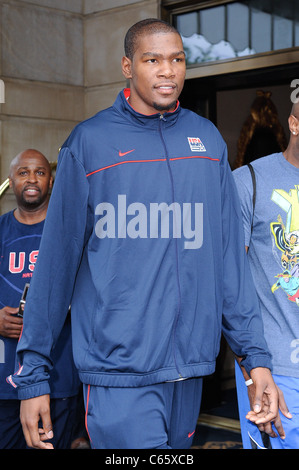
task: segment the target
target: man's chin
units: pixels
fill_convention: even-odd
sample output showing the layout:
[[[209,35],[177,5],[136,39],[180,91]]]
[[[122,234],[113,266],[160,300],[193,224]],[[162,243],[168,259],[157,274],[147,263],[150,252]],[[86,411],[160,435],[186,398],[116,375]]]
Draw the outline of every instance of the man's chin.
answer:
[[[28,209],[29,210],[33,210],[41,205],[41,201],[39,197],[38,199],[28,200],[29,199],[23,200],[23,207]]]
[[[168,112],[174,110],[176,106],[177,102],[177,100],[176,100],[168,104],[160,104],[155,102],[154,101],[153,106],[157,111],[162,112]]]

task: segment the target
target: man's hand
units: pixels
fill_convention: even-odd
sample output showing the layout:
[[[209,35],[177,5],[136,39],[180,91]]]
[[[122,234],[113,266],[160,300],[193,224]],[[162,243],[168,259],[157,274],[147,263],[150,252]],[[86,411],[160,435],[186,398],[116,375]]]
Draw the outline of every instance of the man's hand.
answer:
[[[19,339],[22,329],[23,323],[23,319],[16,315],[19,309],[6,306],[0,310],[0,334],[4,337],[15,339]]]
[[[45,441],[53,438],[52,424],[50,414],[50,399],[49,395],[43,395],[41,396],[21,401],[20,413],[20,417],[27,445],[36,449],[53,449],[53,445]],[[41,418],[43,428],[39,429],[38,425]]]
[[[257,425],[261,431],[264,431],[272,437],[278,437],[272,427],[272,423],[273,423],[279,435],[283,439],[285,439],[285,434],[279,414],[279,409],[288,419],[292,418],[292,415],[290,414],[281,391],[276,385],[273,380],[270,370],[265,368],[253,368],[250,373],[255,387],[255,391],[252,400],[251,399],[253,410],[247,413],[246,418]]]

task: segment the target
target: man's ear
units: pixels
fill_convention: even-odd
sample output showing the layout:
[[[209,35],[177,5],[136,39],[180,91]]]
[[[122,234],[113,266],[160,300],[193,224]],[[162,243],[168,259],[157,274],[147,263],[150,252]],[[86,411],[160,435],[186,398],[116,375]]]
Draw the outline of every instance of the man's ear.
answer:
[[[289,117],[288,121],[290,132],[295,135],[298,135],[299,133],[299,121],[295,116],[291,114]]]
[[[132,62],[128,57],[124,56],[122,59],[121,63],[122,67],[122,72],[125,78],[127,79],[131,79],[132,77],[132,71],[131,73],[132,66]]]
[[[52,189],[53,185],[53,176],[51,176],[50,179],[49,185],[49,189]]]

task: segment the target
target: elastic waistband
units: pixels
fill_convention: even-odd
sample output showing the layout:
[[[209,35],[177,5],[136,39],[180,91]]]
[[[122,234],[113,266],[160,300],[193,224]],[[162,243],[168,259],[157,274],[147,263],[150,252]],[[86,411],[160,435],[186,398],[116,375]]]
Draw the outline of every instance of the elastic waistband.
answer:
[[[199,377],[212,374],[215,370],[215,361],[205,363],[188,365],[180,365],[181,375],[180,377],[175,367],[171,368],[166,368],[161,370],[139,374],[135,373],[105,372],[79,371],[80,380],[85,384],[90,385],[112,387],[138,387],[151,385],[156,383],[160,383],[170,381],[174,381],[185,378]]]

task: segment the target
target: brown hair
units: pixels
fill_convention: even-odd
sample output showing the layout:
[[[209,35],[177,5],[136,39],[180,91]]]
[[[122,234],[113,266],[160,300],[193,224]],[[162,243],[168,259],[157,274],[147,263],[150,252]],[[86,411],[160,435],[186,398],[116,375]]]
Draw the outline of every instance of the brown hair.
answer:
[[[279,121],[276,107],[270,98],[271,96],[271,92],[265,92],[261,90],[257,90],[257,95],[251,107],[250,114],[244,123],[238,140],[237,149],[237,155],[234,168],[238,168],[244,164],[244,157],[248,146],[255,132],[263,129],[272,131],[273,135],[277,142],[277,146],[283,151],[287,148],[287,142],[283,128]]]

